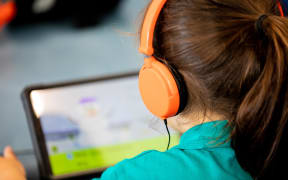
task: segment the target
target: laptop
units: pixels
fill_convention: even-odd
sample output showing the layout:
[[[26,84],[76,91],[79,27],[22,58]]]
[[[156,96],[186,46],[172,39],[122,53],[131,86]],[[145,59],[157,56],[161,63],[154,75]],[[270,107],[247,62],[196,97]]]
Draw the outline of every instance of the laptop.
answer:
[[[164,130],[164,123],[152,116],[145,107],[141,99],[138,89],[138,78],[137,73],[124,74],[83,80],[42,85],[33,85],[24,89],[22,93],[22,99],[26,114],[33,143],[34,148],[42,177],[50,179],[62,179],[74,177],[74,178],[87,176],[94,177],[100,176],[105,169],[127,158],[131,158],[144,151],[152,149],[162,151],[166,150],[168,138]],[[172,132],[171,146],[178,144],[179,134]]]

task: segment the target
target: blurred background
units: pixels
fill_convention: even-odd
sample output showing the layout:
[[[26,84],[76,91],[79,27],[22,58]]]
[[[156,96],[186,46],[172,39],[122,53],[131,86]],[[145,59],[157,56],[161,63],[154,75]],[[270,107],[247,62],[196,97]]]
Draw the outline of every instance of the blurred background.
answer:
[[[26,119],[20,97],[21,92],[24,87],[33,84],[59,82],[128,72],[137,71],[142,63],[142,57],[138,52],[138,40],[137,33],[142,17],[145,6],[149,0],[107,0],[103,1],[87,0],[80,1],[70,0],[15,0],[17,1],[0,0],[0,95],[0,146],[1,152],[5,145],[10,145],[19,153],[27,151],[32,151],[32,145]]]

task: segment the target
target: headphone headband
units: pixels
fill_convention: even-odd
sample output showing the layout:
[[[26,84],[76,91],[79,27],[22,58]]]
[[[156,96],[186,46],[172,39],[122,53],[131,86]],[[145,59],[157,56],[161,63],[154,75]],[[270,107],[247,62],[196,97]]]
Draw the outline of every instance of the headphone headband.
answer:
[[[277,2],[277,3],[279,11],[281,16],[284,17],[285,16],[284,13],[283,8],[280,1]]]
[[[141,32],[140,43],[139,51],[144,54],[148,56],[150,56],[154,53],[153,42],[154,32],[157,20],[164,5],[167,1],[168,0],[152,0],[148,8],[144,19],[142,28]]]

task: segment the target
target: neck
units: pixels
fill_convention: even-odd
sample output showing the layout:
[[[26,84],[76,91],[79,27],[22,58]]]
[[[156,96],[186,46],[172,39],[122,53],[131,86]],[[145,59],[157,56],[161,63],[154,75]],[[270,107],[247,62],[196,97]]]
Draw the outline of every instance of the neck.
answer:
[[[192,113],[185,115],[180,115],[173,117],[167,119],[168,123],[169,126],[177,131],[181,132],[179,133],[184,133],[191,128],[195,126],[199,125],[203,123],[215,121],[220,120],[224,120],[225,118],[224,116],[217,113],[207,112],[205,114],[203,113]]]

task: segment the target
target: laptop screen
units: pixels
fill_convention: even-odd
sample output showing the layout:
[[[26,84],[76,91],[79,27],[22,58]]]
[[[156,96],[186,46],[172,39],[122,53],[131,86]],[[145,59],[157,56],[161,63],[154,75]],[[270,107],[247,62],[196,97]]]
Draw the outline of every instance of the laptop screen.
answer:
[[[136,76],[121,78],[103,81],[98,81],[76,85],[37,90],[33,90],[30,95],[34,112],[36,116],[40,121],[42,130],[45,138],[45,142],[53,175],[63,175],[94,170],[102,170],[126,158],[130,158],[146,150],[154,149],[159,150],[165,150],[167,145],[167,135],[163,131],[155,130],[155,124],[151,123],[153,118],[147,110],[142,102],[138,89],[138,80]],[[178,143],[179,138],[177,134],[172,134],[172,145]],[[162,123],[158,120],[156,121]]]

